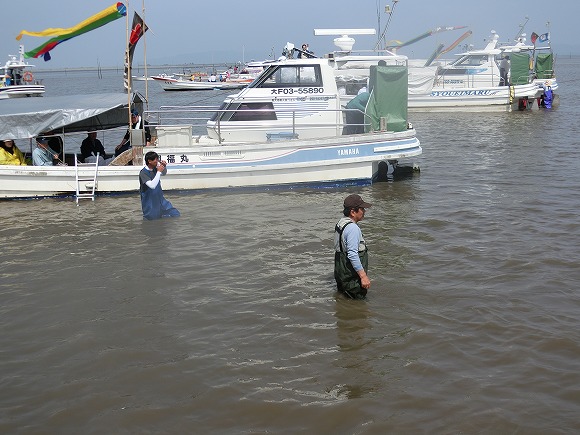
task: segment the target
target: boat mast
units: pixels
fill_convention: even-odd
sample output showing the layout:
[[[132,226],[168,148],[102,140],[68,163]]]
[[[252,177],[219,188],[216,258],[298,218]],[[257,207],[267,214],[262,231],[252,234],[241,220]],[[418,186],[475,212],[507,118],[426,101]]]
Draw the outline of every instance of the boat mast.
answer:
[[[525,16],[525,21],[522,25],[520,22],[519,26],[519,30],[518,33],[515,38],[514,38],[516,42],[518,41],[520,37],[524,36],[523,31],[525,27],[529,20],[529,16]]]

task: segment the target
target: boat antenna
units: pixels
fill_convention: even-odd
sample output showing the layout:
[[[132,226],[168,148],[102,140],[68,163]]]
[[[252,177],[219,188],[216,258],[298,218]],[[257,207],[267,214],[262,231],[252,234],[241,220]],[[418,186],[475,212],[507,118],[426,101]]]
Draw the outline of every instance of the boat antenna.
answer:
[[[382,40],[383,42],[394,12],[394,10],[399,0],[393,0],[393,4],[392,7],[388,5],[385,6],[385,13],[389,14],[389,17],[383,31],[380,35],[375,46],[375,50],[380,48]],[[379,21],[380,23],[380,19],[379,17]]]

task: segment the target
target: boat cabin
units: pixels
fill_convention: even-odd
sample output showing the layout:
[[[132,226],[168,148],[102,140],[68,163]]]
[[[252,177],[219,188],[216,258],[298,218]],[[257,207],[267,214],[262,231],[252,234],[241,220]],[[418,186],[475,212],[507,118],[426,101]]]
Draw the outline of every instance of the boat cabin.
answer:
[[[337,129],[342,128],[342,116],[337,87],[332,68],[326,59],[313,58],[307,59],[283,59],[269,64],[261,75],[239,93],[228,97],[206,125],[209,137],[223,142],[234,141],[255,142],[289,137],[305,139],[331,136],[336,135]]]
[[[25,62],[24,57],[24,49],[22,45],[19,48],[19,55],[10,55],[8,60],[3,67],[4,72],[0,77],[0,99],[34,96],[40,96],[45,92],[45,88],[39,80],[35,79],[29,68],[35,66]]]

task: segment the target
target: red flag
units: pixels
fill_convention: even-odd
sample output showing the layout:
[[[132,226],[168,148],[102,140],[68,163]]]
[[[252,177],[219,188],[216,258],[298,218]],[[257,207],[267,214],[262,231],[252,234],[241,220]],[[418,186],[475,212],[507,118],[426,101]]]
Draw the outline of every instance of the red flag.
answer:
[[[534,45],[535,44],[537,39],[538,39],[539,35],[534,32],[532,32],[531,37],[531,41]]]

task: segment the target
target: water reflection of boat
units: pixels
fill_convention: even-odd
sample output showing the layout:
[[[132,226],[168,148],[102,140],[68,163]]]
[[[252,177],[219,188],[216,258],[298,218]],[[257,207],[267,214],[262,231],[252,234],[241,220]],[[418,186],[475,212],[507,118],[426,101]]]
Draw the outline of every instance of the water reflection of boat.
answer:
[[[163,180],[163,190],[231,189],[247,187],[370,184],[380,165],[398,166],[400,161],[419,155],[422,151],[414,129],[407,122],[406,93],[399,91],[406,80],[406,69],[378,68],[373,80],[373,95],[369,104],[366,126],[360,134],[343,134],[344,120],[334,74],[326,59],[283,59],[270,64],[260,76],[238,94],[229,96],[220,107],[170,107],[144,113],[157,137],[156,147],[138,147],[131,137],[133,166],[100,166],[96,168],[81,168],[73,166],[0,166],[0,198],[23,198],[74,194],[79,182],[85,190],[95,186],[97,194],[116,192],[135,192],[138,188],[137,179],[144,151],[155,150],[168,164],[169,173]],[[31,124],[27,108],[20,107],[17,115],[12,113],[0,118],[0,136],[6,138],[29,138],[47,129],[63,132],[86,132],[91,126],[112,122],[114,114],[127,117],[126,98],[121,95],[109,104],[103,103],[104,110],[96,120],[86,108],[71,109],[76,116],[74,123],[62,123],[71,116],[46,117],[46,125]],[[88,104],[94,105],[98,98],[91,94]],[[80,100],[76,97],[71,103],[78,105]]]
[[[0,79],[0,99],[14,98],[36,96],[41,96],[45,91],[45,86],[38,80],[34,78],[33,73],[27,69],[35,66],[24,62],[24,49],[22,45],[19,48],[19,55],[9,55],[9,59],[4,66],[4,74]]]

